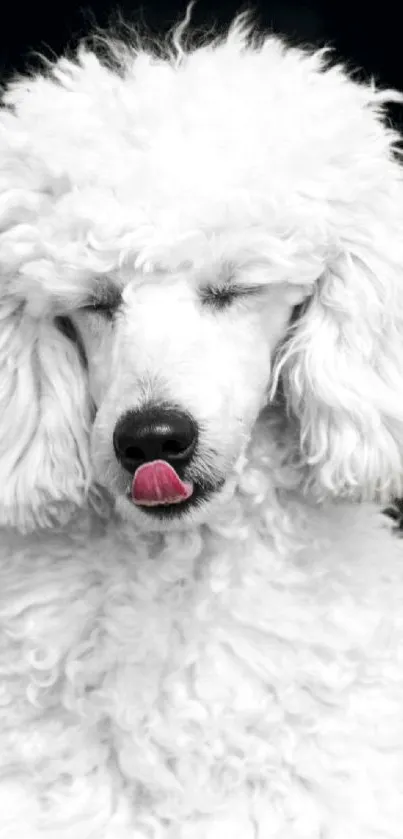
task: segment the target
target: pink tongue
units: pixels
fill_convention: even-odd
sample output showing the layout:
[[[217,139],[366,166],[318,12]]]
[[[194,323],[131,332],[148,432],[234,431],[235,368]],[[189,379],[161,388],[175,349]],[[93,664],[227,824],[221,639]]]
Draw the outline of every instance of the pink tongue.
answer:
[[[139,505],[148,506],[179,503],[188,498],[192,495],[193,489],[192,485],[187,483],[182,482],[174,469],[166,462],[161,459],[141,465],[136,471],[133,480],[131,491],[132,498],[135,503]]]

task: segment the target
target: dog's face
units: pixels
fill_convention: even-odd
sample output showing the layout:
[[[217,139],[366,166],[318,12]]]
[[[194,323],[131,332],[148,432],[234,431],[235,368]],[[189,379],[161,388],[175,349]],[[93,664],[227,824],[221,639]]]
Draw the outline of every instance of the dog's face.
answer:
[[[89,389],[97,411],[91,433],[91,460],[95,478],[117,498],[120,511],[145,527],[171,527],[205,519],[215,501],[233,481],[237,463],[249,440],[256,417],[268,398],[273,350],[285,333],[292,308],[307,291],[290,284],[274,283],[268,267],[263,264],[239,265],[205,260],[200,270],[190,266],[174,272],[133,273],[128,277],[98,279],[87,303],[72,316],[88,363]],[[137,498],[133,478],[148,473],[152,486],[141,489]]]
[[[27,529],[59,522],[85,501],[94,477],[116,497],[120,510],[140,526],[166,528],[207,519],[214,505],[233,487],[241,457],[269,391],[280,381],[285,426],[290,415],[302,473],[317,494],[385,499],[403,492],[403,183],[393,150],[396,137],[382,119],[382,106],[394,96],[354,82],[340,68],[325,67],[325,57],[287,48],[275,37],[253,42],[240,19],[222,41],[186,52],[177,31],[170,57],[112,45],[112,61],[103,61],[83,47],[76,62],[62,58],[47,75],[14,81],[5,93],[0,125],[0,523]],[[303,301],[299,317],[290,319],[294,307]]]

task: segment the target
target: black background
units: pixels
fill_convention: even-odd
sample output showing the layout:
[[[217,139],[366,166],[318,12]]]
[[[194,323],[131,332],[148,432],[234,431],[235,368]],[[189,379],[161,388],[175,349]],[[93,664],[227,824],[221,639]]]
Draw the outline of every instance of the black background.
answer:
[[[264,27],[284,34],[293,41],[334,45],[337,55],[347,61],[350,66],[358,67],[366,77],[374,75],[381,85],[403,88],[403,59],[401,27],[398,0],[384,2],[355,0],[349,3],[343,0],[261,0],[253,5],[258,22]],[[123,0],[118,4],[112,0],[95,0],[82,2],[75,0],[24,0],[24,6],[21,1],[3,0],[0,35],[0,74],[4,80],[14,71],[20,72],[35,64],[34,52],[38,51],[48,56],[59,53],[72,46],[96,25],[104,27],[115,17],[117,5],[125,19],[132,23],[141,20],[155,33],[163,33],[184,15],[187,0],[151,0],[141,3],[131,0]],[[192,17],[195,25],[208,27],[215,23],[222,28],[244,7],[243,0],[197,0]]]

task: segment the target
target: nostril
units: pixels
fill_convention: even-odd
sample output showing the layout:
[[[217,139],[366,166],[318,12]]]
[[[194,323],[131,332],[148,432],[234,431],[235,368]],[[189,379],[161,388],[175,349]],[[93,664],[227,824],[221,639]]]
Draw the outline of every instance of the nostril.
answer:
[[[185,451],[189,448],[189,441],[187,440],[170,438],[164,441],[161,446],[161,450],[162,454],[166,455],[166,458],[182,456]]]
[[[144,460],[144,452],[140,448],[132,446],[128,446],[121,452],[125,457],[133,460],[137,460],[141,461]]]

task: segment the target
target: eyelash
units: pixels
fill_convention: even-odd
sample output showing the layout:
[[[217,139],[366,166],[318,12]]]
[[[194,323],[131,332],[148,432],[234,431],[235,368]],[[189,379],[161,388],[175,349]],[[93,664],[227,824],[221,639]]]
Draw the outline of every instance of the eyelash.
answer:
[[[259,287],[238,286],[224,285],[222,287],[210,286],[205,287],[201,292],[201,299],[203,304],[211,306],[219,310],[223,310],[230,307],[237,300],[243,297],[249,297],[259,292]]]
[[[82,305],[82,310],[87,312],[100,314],[109,319],[111,319],[118,308],[121,302],[121,297],[117,295],[116,297],[111,297],[111,299],[103,301],[96,301],[96,300],[88,302],[83,306]]]

